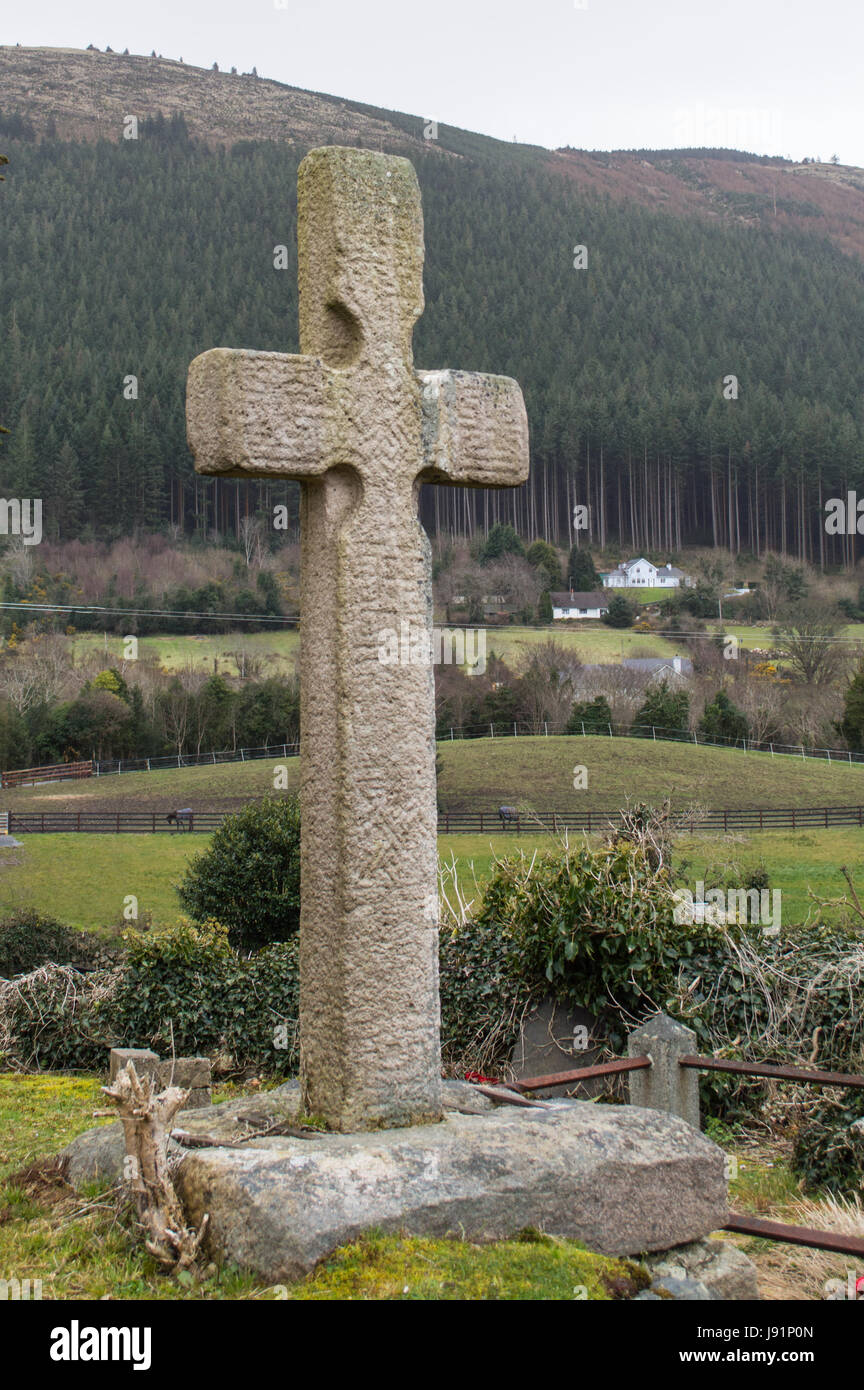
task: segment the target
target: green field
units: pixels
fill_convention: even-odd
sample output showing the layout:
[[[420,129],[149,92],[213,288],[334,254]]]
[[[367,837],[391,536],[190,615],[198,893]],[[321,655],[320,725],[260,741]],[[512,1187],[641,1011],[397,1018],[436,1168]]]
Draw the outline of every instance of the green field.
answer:
[[[139,638],[139,660],[152,659],[168,671],[191,668],[205,668],[229,676],[237,676],[238,669],[232,653],[242,651],[264,663],[263,675],[289,674],[294,671],[299,650],[299,633],[295,627],[277,631],[216,633],[200,635],[152,635]],[[104,656],[106,664],[119,664],[123,659],[124,639],[119,636],[89,632],[76,635],[72,640],[76,654],[98,653]]]
[[[182,912],[174,889],[192,855],[205,850],[209,836],[126,835],[83,835],[73,834],[23,836],[21,849],[3,850],[0,862],[0,915],[21,907],[35,907],[69,924],[111,936],[134,924],[123,918],[125,899],[136,897],[140,924],[149,918],[155,925],[173,922]],[[810,888],[821,896],[840,896],[847,890],[839,868],[845,863],[853,873],[864,865],[864,832],[851,828],[810,833],[704,834],[683,837],[676,852],[676,864],[687,864],[687,882],[693,884],[711,868],[737,877],[764,861],[773,887],[782,890],[784,923],[803,921],[811,909]],[[455,907],[451,867],[454,861],[460,892],[466,902],[477,897],[496,857],[515,852],[553,849],[557,842],[552,836],[508,835],[452,835],[439,837],[438,847],[445,893]],[[571,842],[583,838],[571,833]]]
[[[139,659],[153,659],[169,672],[192,667],[235,677],[239,671],[232,653],[241,651],[262,662],[262,675],[289,674],[295,672],[300,643],[299,632],[292,628],[282,631],[246,632],[194,635],[154,635],[139,638]],[[487,660],[493,653],[516,668],[522,664],[534,645],[553,639],[566,649],[575,651],[584,663],[618,663],[624,657],[671,656],[682,649],[664,635],[612,629],[602,625],[559,622],[549,627],[496,626],[486,629]],[[123,638],[109,634],[81,633],[72,639],[76,653],[99,653],[109,665],[123,661]],[[736,635],[744,648],[772,648],[776,643],[769,627],[739,625],[732,621],[724,623],[724,632]],[[864,642],[864,625],[849,625],[842,634],[851,642]]]
[[[438,746],[441,763],[439,788],[443,810],[495,811],[501,803],[518,805],[522,810],[615,809],[640,798],[657,802],[668,795],[677,807],[698,805],[711,809],[781,806],[792,807],[864,804],[864,764],[828,763],[819,760],[629,738],[520,736],[489,739],[441,741]],[[232,809],[273,789],[275,767],[287,766],[282,759],[137,773],[3,790],[2,809],[26,811],[149,810],[160,812],[187,805],[198,811]],[[288,788],[297,786],[299,768],[297,759],[287,759]],[[573,787],[575,766],[587,769],[587,788],[577,791]]]

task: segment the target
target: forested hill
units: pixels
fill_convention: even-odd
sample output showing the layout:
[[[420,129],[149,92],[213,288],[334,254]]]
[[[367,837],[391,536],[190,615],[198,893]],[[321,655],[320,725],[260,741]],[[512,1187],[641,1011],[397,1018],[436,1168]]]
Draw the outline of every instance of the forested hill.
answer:
[[[184,437],[185,371],[193,355],[216,344],[296,351],[295,195],[297,165],[308,147],[327,141],[397,150],[413,159],[423,188],[427,246],[426,311],[414,335],[417,365],[505,372],[523,383],[532,429],[532,480],[519,493],[487,494],[429,488],[423,504],[427,526],[466,529],[507,518],[525,534],[566,541],[573,502],[589,502],[595,539],[672,553],[682,544],[713,541],[740,550],[786,547],[809,558],[839,560],[847,539],[824,536],[822,501],[857,485],[864,496],[864,218],[862,171],[761,160],[732,152],[591,154],[534,150],[438,126],[438,140],[423,140],[424,121],[245,77],[120,55],[73,54],[74,83],[62,50],[0,49],[0,151],[11,158],[0,194],[0,421],[12,430],[0,446],[3,495],[42,496],[48,534],[114,533],[172,523],[189,530],[231,531],[247,509],[281,500],[279,488],[195,479]],[[122,117],[138,114],[138,140],[122,139]],[[164,69],[180,71],[172,101],[157,74]],[[288,247],[287,269],[274,269],[274,246]],[[585,246],[585,269],[574,269],[574,247]],[[123,387],[137,377],[137,400]]]

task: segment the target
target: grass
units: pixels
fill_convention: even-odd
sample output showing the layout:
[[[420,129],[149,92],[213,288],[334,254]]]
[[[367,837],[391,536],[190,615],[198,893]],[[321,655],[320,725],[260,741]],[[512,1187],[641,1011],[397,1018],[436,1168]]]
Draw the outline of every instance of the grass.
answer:
[[[182,670],[188,667],[205,668],[212,674],[215,670],[224,675],[238,676],[238,666],[231,653],[240,651],[265,663],[263,674],[276,675],[293,673],[299,652],[299,633],[296,628],[286,628],[282,631],[210,633],[200,635],[156,634],[139,638],[139,659],[154,659],[165,669],[171,671]],[[123,637],[89,632],[76,635],[72,640],[76,655],[98,653],[105,657],[106,665],[117,664],[123,660]]]
[[[440,742],[439,792],[446,810],[495,810],[501,802],[528,809],[616,809],[631,800],[661,801],[668,795],[676,807],[694,803],[710,808],[851,805],[864,800],[864,765],[832,764],[732,749],[698,747],[692,744],[654,742],[649,739],[614,739],[598,737],[521,737]],[[587,769],[587,789],[574,792],[573,777],[577,764]]]
[[[154,924],[173,922],[182,912],[174,889],[191,856],[206,849],[209,836],[71,834],[23,836],[21,849],[0,851],[0,915],[26,905],[59,918],[67,924],[112,935],[132,924],[123,917],[125,898],[137,897],[139,922],[149,914]],[[825,897],[839,897],[847,891],[839,867],[845,863],[853,872],[861,864],[864,832],[850,828],[805,833],[765,832],[761,834],[695,834],[680,841],[675,864],[686,867],[686,882],[695,890],[695,881],[717,875],[742,883],[747,870],[766,864],[772,888],[782,891],[782,920],[786,926],[804,920],[813,909],[808,888]],[[528,853],[555,848],[556,841],[552,836],[499,834],[439,836],[439,861],[448,866],[454,859],[462,896],[475,898],[490,875],[495,857],[517,852],[520,847]]]
[[[675,806],[698,804],[710,808],[855,805],[864,803],[864,764],[832,763],[793,757],[644,739],[521,735],[491,739],[443,740],[437,745],[441,763],[439,790],[445,810],[489,810],[493,815],[501,803],[518,805],[522,810],[617,808],[634,799],[659,801],[670,795]],[[300,784],[297,758],[264,760],[135,773],[3,790],[3,807],[12,811],[143,810],[161,812],[187,805],[196,810],[229,810],[273,790],[275,768],[287,767],[287,788]],[[587,788],[574,792],[573,777],[577,764],[587,769]]]
[[[91,1127],[102,1100],[97,1078],[46,1074],[35,1076],[0,1075],[0,1279],[41,1280],[43,1299],[182,1300],[561,1300],[604,1300],[628,1296],[648,1281],[633,1263],[592,1254],[575,1241],[555,1240],[525,1231],[522,1237],[477,1247],[461,1240],[433,1240],[372,1233],[335,1253],[307,1279],[284,1286],[268,1286],[237,1269],[209,1266],[202,1281],[164,1275],[134,1240],[113,1196],[91,1189],[84,1195],[74,1194],[45,1169],[23,1177],[22,1169],[49,1159],[79,1133]]]
[[[150,914],[154,923],[173,922],[182,911],[173,886],[182,877],[190,855],[206,848],[209,836],[134,835],[82,835],[74,834],[23,836],[21,849],[4,850],[0,878],[0,912],[6,913],[22,906],[36,907],[70,925],[104,932],[105,936],[116,936],[119,930],[135,924],[123,917],[126,898],[137,897],[139,923]]]
[[[852,827],[809,834],[778,832],[721,835],[713,832],[682,837],[676,849],[675,864],[693,893],[698,880],[727,879],[736,884],[745,882],[748,871],[765,864],[772,888],[782,892],[782,924],[788,926],[800,923],[816,910],[809,890],[822,898],[839,898],[849,891],[839,868],[845,863],[853,873],[861,866],[864,849],[864,833]],[[439,836],[439,860],[448,865],[454,858],[461,894],[469,900],[478,895],[491,872],[495,857],[519,851],[520,846],[527,854],[553,849],[556,842],[552,836],[518,836],[509,834],[491,836],[469,835]],[[864,887],[864,882],[858,881],[859,895]]]
[[[531,646],[553,639],[561,646],[576,653],[585,664],[617,664],[625,657],[640,657],[669,656],[681,651],[668,638],[651,633],[639,633],[624,629],[612,629],[599,624],[595,626],[558,621],[553,628],[526,628],[513,626],[489,628],[486,633],[487,662],[493,653],[511,666],[521,666],[530,653]]]
[[[740,1213],[823,1231],[834,1231],[860,1236],[864,1235],[861,1206],[853,1201],[834,1198],[830,1192],[815,1192],[804,1198],[801,1182],[790,1169],[782,1141],[758,1144],[742,1130],[731,1131],[724,1125],[710,1119],[705,1126],[706,1134],[735,1158],[729,1186],[729,1206]],[[822,1301],[825,1297],[829,1280],[838,1280],[845,1289],[850,1267],[861,1273],[861,1261],[849,1256],[753,1237],[724,1233],[756,1263],[760,1296],[764,1300]]]
[[[158,634],[139,638],[139,659],[153,659],[169,672],[191,667],[236,677],[239,668],[232,654],[241,651],[263,663],[262,674],[290,674],[296,670],[300,639],[296,627],[276,631],[213,633],[196,635]],[[614,629],[598,624],[559,621],[546,628],[514,626],[491,627],[486,630],[487,658],[493,652],[510,664],[520,665],[533,646],[552,638],[565,648],[577,652],[584,663],[619,663],[623,657],[648,656],[668,656],[682,652],[680,647],[663,635]],[[770,625],[746,625],[734,623],[734,601],[728,603],[722,630],[737,637],[744,648],[772,648],[777,645]],[[82,632],[71,639],[76,653],[99,653],[107,664],[118,664],[123,658],[123,637]],[[668,590],[630,591],[629,596],[642,605],[668,596]],[[849,643],[864,643],[864,624],[848,624],[840,633]],[[707,626],[715,630],[721,625],[712,621]]]

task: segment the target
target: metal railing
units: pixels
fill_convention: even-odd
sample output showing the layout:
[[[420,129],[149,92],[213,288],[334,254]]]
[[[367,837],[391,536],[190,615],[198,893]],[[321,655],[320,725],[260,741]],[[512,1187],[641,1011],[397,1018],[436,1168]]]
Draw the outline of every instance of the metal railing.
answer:
[[[727,748],[740,751],[823,761],[831,765],[851,766],[864,763],[864,753],[846,749],[811,747],[740,738],[736,739],[705,735],[696,730],[669,729],[661,726],[600,724],[580,721],[580,727],[518,721],[456,726],[438,726],[436,737],[438,742],[519,737],[577,737],[639,738],[653,741],[686,743],[702,747]],[[299,740],[268,743],[262,746],[137,758],[104,759],[75,764],[57,764],[40,768],[2,772],[2,786],[19,785],[23,782],[56,780],[71,776],[89,776],[90,772],[73,773],[65,769],[88,766],[96,777],[269,759],[294,757],[299,754]]]
[[[683,1054],[672,1060],[679,1067],[692,1070],[708,1070],[811,1085],[863,1089],[864,1075],[849,1073],[824,1071],[792,1065],[780,1065],[718,1058],[694,1054]],[[861,1237],[780,1223],[730,1211],[723,1229],[736,1233],[860,1257],[864,1256],[864,1241]],[[560,1086],[573,1085],[600,1077],[651,1069],[656,1065],[650,1055],[638,1055],[557,1073],[505,1082],[483,1078],[495,1087],[513,1092],[516,1103],[523,1103],[523,1094]]]

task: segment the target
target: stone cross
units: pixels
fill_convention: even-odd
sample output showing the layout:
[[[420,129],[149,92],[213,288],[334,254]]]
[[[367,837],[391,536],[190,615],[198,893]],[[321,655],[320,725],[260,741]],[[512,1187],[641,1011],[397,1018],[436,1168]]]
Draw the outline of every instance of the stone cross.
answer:
[[[300,355],[217,348],[199,356],[190,364],[187,397],[188,436],[198,472],[226,477],[277,477],[301,481],[301,852],[300,1007],[301,1083],[305,1108],[339,1131],[408,1125],[441,1115],[438,981],[436,812],[433,674],[426,647],[432,618],[430,547],[417,515],[420,487],[426,482],[487,487],[518,486],[528,475],[528,431],[521,389],[511,378],[451,371],[414,371],[412,329],[422,311],[423,225],[418,182],[408,159],[350,148],[312,149],[298,173]],[[405,624],[416,637],[413,661],[381,659]]]

